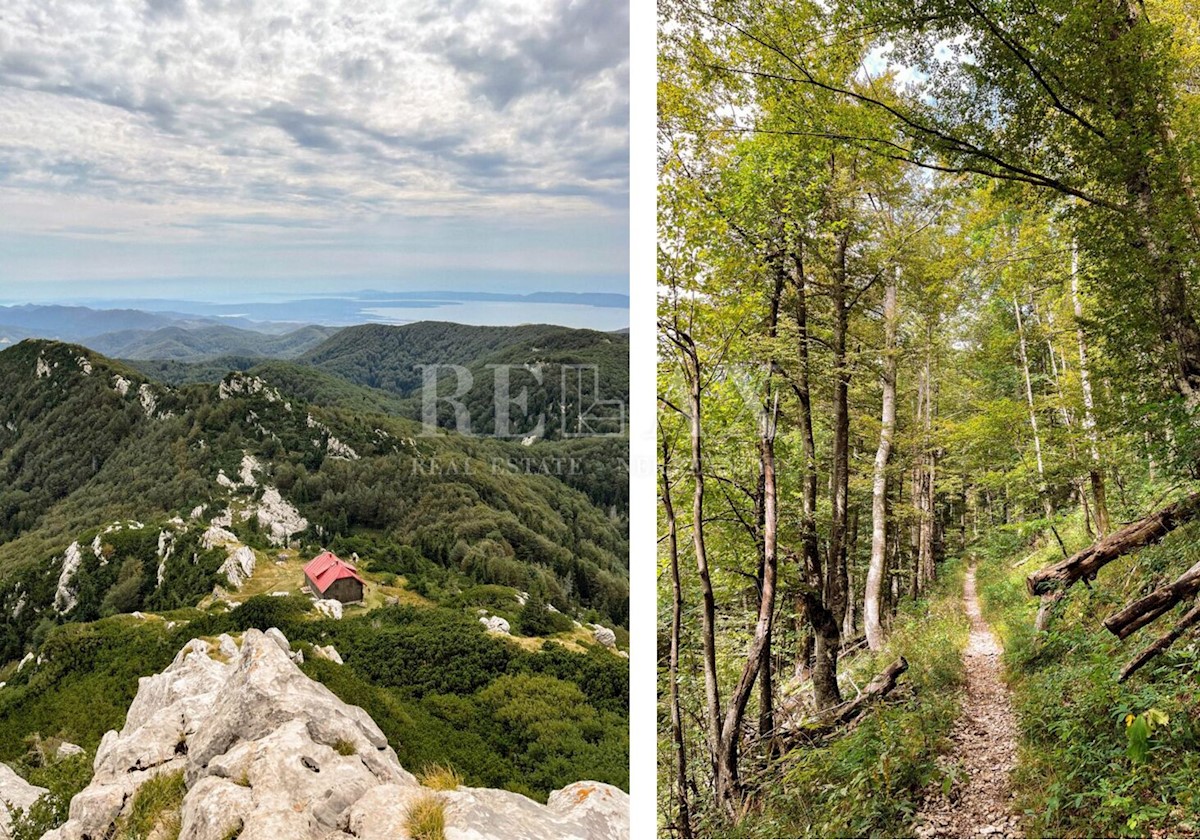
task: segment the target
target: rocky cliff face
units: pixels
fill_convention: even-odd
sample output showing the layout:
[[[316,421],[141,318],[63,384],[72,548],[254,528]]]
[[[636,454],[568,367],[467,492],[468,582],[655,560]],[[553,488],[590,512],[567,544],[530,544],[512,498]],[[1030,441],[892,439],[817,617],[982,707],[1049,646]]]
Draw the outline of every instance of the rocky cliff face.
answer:
[[[401,764],[381,731],[362,709],[347,705],[296,667],[282,633],[250,630],[239,645],[227,636],[213,646],[202,640],[192,640],[163,673],[142,679],[122,731],[107,733],[96,753],[93,782],[70,802],[70,820],[42,840],[93,840],[108,836],[133,807],[140,787],[161,774],[181,774],[187,789],[179,814],[180,840],[280,840],[398,840],[421,837],[415,815],[430,808],[442,814],[446,840],[486,840],[508,838],[543,840],[625,840],[629,835],[628,795],[609,785],[582,781],[552,794],[546,806],[507,791],[464,788],[439,792],[422,786]]]
[[[27,809],[41,796],[48,791],[44,788],[37,787],[27,782],[6,765],[0,763],[0,840],[8,840],[10,836],[11,819],[8,808]]]

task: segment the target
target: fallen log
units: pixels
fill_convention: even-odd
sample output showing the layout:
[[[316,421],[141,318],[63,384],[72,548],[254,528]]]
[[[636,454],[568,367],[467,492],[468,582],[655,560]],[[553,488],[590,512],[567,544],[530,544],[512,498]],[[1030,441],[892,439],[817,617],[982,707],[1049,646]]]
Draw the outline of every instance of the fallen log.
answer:
[[[1040,569],[1028,575],[1026,581],[1029,594],[1035,597],[1062,593],[1079,580],[1092,580],[1104,565],[1126,554],[1159,541],[1171,531],[1200,515],[1200,492],[1195,494],[1125,526],[1068,558]]]
[[[1200,622],[1200,600],[1186,613],[1172,630],[1160,637],[1125,665],[1118,677],[1118,682],[1123,682],[1130,676],[1148,662],[1171,646],[1177,640],[1190,628]]]
[[[1118,612],[1105,619],[1103,623],[1108,630],[1123,639],[1142,627],[1158,618],[1178,603],[1200,592],[1200,563],[1197,563],[1175,580],[1130,603]]]
[[[866,712],[868,705],[886,696],[896,687],[898,679],[909,667],[907,660],[901,656],[873,678],[858,696],[821,712],[809,719],[783,721],[770,735],[788,740],[806,739],[817,740],[843,726],[854,722]]]

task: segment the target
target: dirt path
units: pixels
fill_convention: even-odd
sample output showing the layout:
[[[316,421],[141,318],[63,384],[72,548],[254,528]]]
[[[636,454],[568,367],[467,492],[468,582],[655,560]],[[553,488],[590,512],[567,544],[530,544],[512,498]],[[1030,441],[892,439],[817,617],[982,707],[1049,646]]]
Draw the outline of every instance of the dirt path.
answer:
[[[975,569],[973,565],[965,575],[964,602],[971,625],[969,641],[964,653],[968,691],[962,711],[951,732],[953,747],[942,758],[943,767],[953,772],[955,782],[947,796],[939,786],[929,793],[916,818],[917,838],[1022,838],[1019,819],[1012,813],[1009,774],[1017,760],[1017,729],[1007,689],[1001,678],[1001,646],[982,617],[976,592]]]

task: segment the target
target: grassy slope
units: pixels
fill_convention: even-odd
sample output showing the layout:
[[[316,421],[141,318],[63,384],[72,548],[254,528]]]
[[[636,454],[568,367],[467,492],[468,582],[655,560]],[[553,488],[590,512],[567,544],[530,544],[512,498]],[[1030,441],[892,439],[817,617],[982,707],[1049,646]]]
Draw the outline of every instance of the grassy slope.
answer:
[[[1026,812],[1029,836],[1069,837],[1158,836],[1195,836],[1200,818],[1200,717],[1196,699],[1200,660],[1195,641],[1184,639],[1121,686],[1115,680],[1120,669],[1135,653],[1174,624],[1174,611],[1122,642],[1103,628],[1101,621],[1121,606],[1200,560],[1200,527],[1194,524],[1171,535],[1164,543],[1112,563],[1101,570],[1090,589],[1077,585],[1047,634],[1039,636],[1032,628],[1037,603],[1025,594],[1024,575],[1062,556],[1053,538],[1021,525],[994,529],[982,544],[979,576],[984,613],[1006,648],[1005,662],[1022,736],[1021,760],[1014,780],[1020,808]],[[1170,723],[1151,734],[1149,759],[1136,765],[1127,754],[1126,717],[1154,708],[1166,712]],[[1069,551],[1088,542],[1077,517],[1059,527]]]

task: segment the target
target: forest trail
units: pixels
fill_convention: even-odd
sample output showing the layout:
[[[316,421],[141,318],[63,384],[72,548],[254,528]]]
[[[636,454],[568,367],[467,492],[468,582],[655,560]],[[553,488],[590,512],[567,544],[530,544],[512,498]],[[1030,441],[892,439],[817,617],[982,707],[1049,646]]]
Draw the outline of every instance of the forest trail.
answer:
[[[951,732],[952,748],[942,759],[945,768],[952,771],[955,783],[947,795],[938,787],[929,793],[916,818],[916,830],[918,838],[1022,838],[1019,819],[1012,811],[1009,775],[1017,760],[1017,728],[1007,688],[1002,679],[1000,658],[1004,650],[982,617],[976,590],[975,568],[973,564],[967,571],[964,588],[964,603],[971,626],[969,641],[964,653],[967,683],[967,692],[962,711]]]

